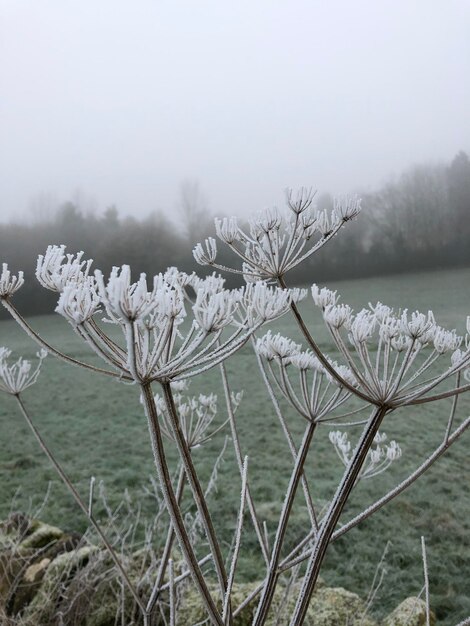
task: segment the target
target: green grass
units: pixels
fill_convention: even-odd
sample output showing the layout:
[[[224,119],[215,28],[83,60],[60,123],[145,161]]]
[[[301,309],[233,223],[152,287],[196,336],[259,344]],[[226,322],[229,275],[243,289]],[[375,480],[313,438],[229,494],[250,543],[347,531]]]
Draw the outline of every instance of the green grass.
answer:
[[[469,432],[425,476],[400,497],[330,547],[322,575],[331,584],[344,586],[365,596],[387,540],[392,542],[387,559],[387,575],[373,607],[378,614],[386,613],[408,595],[418,594],[423,582],[420,548],[420,535],[426,536],[430,576],[432,604],[442,624],[452,625],[470,614],[470,528],[468,478]],[[126,487],[139,498],[153,468],[146,424],[136,387],[123,384],[47,358],[38,384],[23,395],[38,427],[85,496],[91,474],[104,481],[111,500],[117,502]],[[245,397],[237,416],[244,453],[250,456],[249,476],[255,499],[271,533],[275,533],[275,524],[292,463],[289,454],[248,345],[227,364],[233,390],[245,389]],[[67,529],[85,529],[86,522],[56,478],[33,439],[12,398],[2,394],[0,409],[0,519],[8,515],[15,492],[22,490],[13,506],[26,509],[29,500],[39,502],[52,480],[52,494],[41,516]],[[423,310],[434,309],[438,323],[463,333],[470,306],[468,292],[464,287],[470,280],[470,269],[330,283],[355,310],[379,300],[391,305]],[[382,429],[402,445],[403,459],[389,472],[359,485],[344,516],[348,518],[363,505],[376,499],[418,465],[429,448],[440,443],[451,402],[444,402],[394,413]],[[236,515],[240,486],[232,452],[229,447],[219,473],[218,491],[212,496],[211,504],[217,531],[229,541]],[[313,495],[319,503],[328,501],[341,470],[324,429],[319,431],[309,466]],[[97,360],[57,315],[33,318],[32,325],[56,346],[74,356],[98,364]],[[37,348],[12,321],[0,322],[0,343],[31,359]],[[225,437],[222,433],[194,454],[196,465],[206,480]],[[262,576],[261,562],[249,550],[255,546],[248,523],[240,574],[247,580]],[[303,304],[304,315],[323,349],[336,357],[318,315],[310,301]],[[190,391],[218,392],[222,414],[223,406],[218,369],[204,379],[194,381]],[[306,511],[299,505],[288,536],[290,541],[301,537],[306,527]],[[275,327],[293,338],[300,337],[291,318],[285,316]],[[289,419],[296,437],[300,435],[304,423],[291,413]],[[469,413],[470,402],[462,398],[457,414],[461,418]],[[145,514],[151,515],[152,502],[143,497]],[[168,443],[169,457],[174,464],[176,456]]]

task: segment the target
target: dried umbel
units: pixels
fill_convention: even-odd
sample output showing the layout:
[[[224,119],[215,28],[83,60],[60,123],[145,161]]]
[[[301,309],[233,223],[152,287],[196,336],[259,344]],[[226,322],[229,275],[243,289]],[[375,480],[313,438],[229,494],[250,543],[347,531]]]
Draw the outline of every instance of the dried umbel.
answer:
[[[198,448],[214,438],[228,423],[227,417],[220,423],[214,423],[219,415],[217,394],[212,393],[208,394],[188,395],[189,380],[171,383],[174,401],[180,422],[180,426],[189,449]],[[171,418],[168,411],[168,407],[163,396],[155,393],[154,399],[157,410],[162,420],[162,431],[169,439],[174,440],[171,424]],[[239,406],[243,396],[243,392],[232,393],[230,397],[234,414]]]
[[[14,362],[8,362],[12,351],[4,347],[0,347],[0,390],[12,395],[18,395],[36,382],[40,372],[42,363],[48,353],[44,349],[37,353],[38,361],[34,368],[30,361],[20,357]]]
[[[199,243],[193,250],[194,259],[200,264],[212,266],[216,268],[242,274],[247,281],[263,279],[279,279],[319,249],[333,237],[346,222],[357,217],[360,211],[360,200],[356,198],[344,198],[335,200],[331,213],[313,208],[313,192],[303,188],[295,198],[291,191],[287,193],[287,205],[290,212],[285,218],[275,209],[268,209],[260,213],[250,220],[248,230],[241,228],[235,217],[216,219],[215,226],[217,237],[226,244],[242,260],[242,269],[230,268],[217,264],[217,245],[213,238],[206,239],[204,245]]]
[[[0,276],[0,298],[7,298],[11,296],[19,290],[23,286],[24,282],[24,275],[22,271],[18,272],[17,276],[11,274],[6,263],[2,263],[2,272]]]
[[[327,303],[331,296],[320,297],[316,287],[313,291],[313,300],[322,310],[324,320],[339,351],[353,374],[357,387],[376,404],[382,403],[391,406],[399,406],[415,400],[455,373],[468,367],[470,360],[470,350],[457,351],[463,339],[453,330],[447,330],[437,325],[432,311],[425,314],[416,311],[409,314],[407,310],[397,314],[389,307],[380,302],[355,314],[347,304]],[[445,355],[452,356],[441,371],[426,379],[425,374]]]
[[[67,283],[81,283],[87,280],[91,266],[92,260],[82,260],[84,253],[83,251],[73,254],[65,254],[66,245],[49,245],[44,255],[39,255],[36,268],[36,277],[42,286],[52,291],[61,292]]]
[[[402,454],[400,446],[393,440],[388,444],[382,445],[387,439],[386,433],[377,433],[374,438],[374,446],[369,449],[367,458],[358,476],[358,480],[371,478],[376,476],[387,470],[392,463],[400,459]],[[346,431],[330,431],[329,438],[345,468],[349,465],[353,451]]]

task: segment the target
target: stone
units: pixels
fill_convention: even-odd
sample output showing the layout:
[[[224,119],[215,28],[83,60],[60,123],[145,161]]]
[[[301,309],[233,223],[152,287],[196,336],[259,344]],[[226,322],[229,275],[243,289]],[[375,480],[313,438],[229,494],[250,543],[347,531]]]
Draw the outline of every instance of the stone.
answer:
[[[381,626],[426,626],[426,604],[422,599],[415,597],[408,597],[388,616],[381,622]],[[430,617],[430,624],[433,626],[436,622],[434,613],[431,610]]]

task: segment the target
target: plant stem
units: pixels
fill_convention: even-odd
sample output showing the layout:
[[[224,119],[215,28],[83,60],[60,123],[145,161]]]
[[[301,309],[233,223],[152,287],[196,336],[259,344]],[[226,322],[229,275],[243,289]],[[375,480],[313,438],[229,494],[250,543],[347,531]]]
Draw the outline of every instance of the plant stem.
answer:
[[[224,626],[219,613],[209,591],[184,524],[182,513],[173,489],[171,478],[166,459],[162,436],[154,399],[150,383],[144,382],[141,386],[147,418],[156,468],[164,498],[177,537],[184,557],[193,579],[213,624],[217,626]]]
[[[45,349],[49,353],[66,362],[92,371],[96,373],[102,374],[113,377],[126,380],[132,380],[131,378],[121,373],[116,372],[103,369],[78,360],[63,353],[53,347],[47,342],[35,331],[31,327],[7,298],[0,298],[1,302],[6,310],[10,313],[13,318],[26,333],[31,338],[41,347]]]
[[[385,415],[389,409],[385,406],[376,408],[370,418],[334,496],[319,530],[307,568],[302,586],[291,621],[289,626],[301,626],[305,620],[309,603],[330,541],[339,518],[355,484],[376,434]]]
[[[286,494],[281,514],[271,555],[271,559],[269,570],[253,624],[253,626],[260,626],[266,622],[268,612],[272,602],[276,585],[279,575],[278,567],[281,550],[285,536],[289,519],[297,489],[303,473],[303,468],[310,446],[316,426],[315,422],[311,421],[307,426],[296,460]]]
[[[147,611],[151,613],[158,599],[170,556],[175,537],[175,532],[172,523],[170,522],[164,549],[162,554],[156,579],[152,594],[147,604]],[[176,493],[176,499],[179,505],[180,504],[184,488],[184,469],[181,467],[178,478]]]
[[[231,430],[232,440],[239,469],[241,476],[243,475],[243,461],[239,436],[235,421],[235,417],[231,402],[230,391],[226,369],[223,361],[220,365],[220,367],[228,416]],[[269,564],[269,557],[266,542],[265,542],[249,486],[247,483],[246,497],[252,521],[266,564]]]
[[[193,463],[189,447],[180,426],[171,388],[169,382],[161,382],[170,423],[175,440],[198,511],[202,521],[213,557],[221,593],[223,597],[227,589],[227,575],[222,554],[204,494]],[[231,616],[231,610],[229,604],[229,613]]]

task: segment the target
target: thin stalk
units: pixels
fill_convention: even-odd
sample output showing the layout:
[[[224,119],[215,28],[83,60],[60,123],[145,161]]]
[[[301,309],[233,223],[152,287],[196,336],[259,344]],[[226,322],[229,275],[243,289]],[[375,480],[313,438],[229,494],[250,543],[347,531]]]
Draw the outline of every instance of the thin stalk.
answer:
[[[298,452],[295,445],[290,431],[280,407],[271,384],[265,370],[263,362],[259,354],[255,351],[257,358],[259,368],[265,385],[268,391],[269,395],[277,416],[279,420],[291,452],[294,462],[297,458]],[[314,505],[306,475],[303,472],[302,477],[302,486],[307,507],[312,525],[315,532],[318,531],[318,523]]]
[[[424,535],[421,538],[422,553],[423,567],[425,586],[425,595],[426,617],[426,626],[430,626],[430,606],[429,585],[429,581],[427,559],[425,541]]]
[[[175,586],[187,579],[192,573],[188,570],[187,570],[175,578]],[[204,557],[198,561],[198,566],[201,567],[207,563],[212,560],[212,556],[209,554]],[[161,591],[165,591],[169,589],[169,581],[162,586]]]
[[[306,325],[295,302],[291,301],[290,307],[302,333],[311,348],[326,370],[330,373],[332,377],[353,394],[372,404],[379,406],[379,401],[365,394],[358,389],[351,385],[339,375],[329,362],[315,342]],[[287,289],[287,286],[282,276],[277,279],[282,288]]]
[[[436,401],[455,396],[470,391],[470,384],[467,384],[435,395],[426,397],[418,397],[410,400],[406,402],[407,406],[422,404]],[[429,389],[425,391],[422,393],[426,393]]]
[[[452,427],[455,416],[457,406],[459,397],[458,395],[455,395],[453,399],[450,414],[446,431],[444,440],[447,441],[449,437]],[[456,387],[459,387],[460,382],[461,372],[458,372],[456,376]]]
[[[273,600],[274,593],[279,574],[278,568],[281,550],[283,545],[288,523],[297,489],[302,475],[304,466],[313,436],[316,426],[315,422],[310,422],[307,427],[301,444],[291,476],[280,517],[271,555],[271,559],[268,574],[262,594],[252,626],[260,626],[266,622],[267,615]]]
[[[169,558],[169,573],[170,595],[170,626],[176,626],[176,612],[175,607],[176,603],[175,592],[174,569],[173,560]]]
[[[169,382],[162,382],[161,384],[168,413],[175,441],[186,473],[187,479],[201,519],[209,544],[213,557],[221,593],[222,595],[226,593],[227,585],[227,575],[222,554],[204,494],[197,475],[187,443],[181,430],[170,384]],[[231,616],[231,611],[229,608],[229,613]]]
[[[10,313],[13,318],[29,337],[35,341],[40,347],[44,348],[47,352],[68,363],[88,369],[94,372],[121,379],[128,380],[132,380],[131,378],[123,374],[103,369],[78,360],[63,353],[53,347],[47,342],[35,331],[31,327],[17,310],[8,298],[0,298],[1,302],[6,310]]]
[[[33,422],[19,394],[14,396],[28,425],[41,448],[53,466],[56,472],[64,484],[71,494],[77,504],[90,522],[104,544],[123,579],[124,584],[127,586],[135,601],[144,616],[146,615],[146,609],[134,586],[130,580],[114,549],[92,514],[89,513],[89,508],[82,499],[75,487],[51,451]]]
[[[189,537],[184,524],[182,513],[174,492],[165,454],[164,446],[153,394],[150,383],[141,383],[142,393],[147,417],[156,467],[166,506],[170,514],[171,520],[183,554],[189,570],[212,622],[217,626],[224,626],[219,613],[209,591],[195,554],[190,537]]]
[[[360,473],[376,434],[389,407],[384,406],[376,408],[372,414],[340,483],[322,523],[319,530],[297,602],[291,621],[290,626],[300,626],[304,623],[310,599],[314,589],[325,555],[336,525]]]
[[[164,548],[161,558],[153,590],[146,607],[147,612],[151,613],[158,599],[170,557],[175,537],[175,532],[172,524],[170,523]],[[180,504],[184,488],[184,469],[181,467],[178,478],[176,493],[176,499],[178,504]]]
[[[243,468],[241,495],[240,507],[236,525],[235,538],[235,542],[233,552],[231,565],[229,573],[228,582],[223,604],[223,611],[222,618],[227,625],[230,620],[229,610],[230,606],[230,598],[233,586],[238,558],[241,544],[241,538],[246,499],[247,483],[248,457],[245,457]]]
[[[243,476],[243,459],[241,451],[241,446],[230,396],[230,389],[226,369],[222,361],[220,368],[228,416],[231,430],[231,436],[237,462],[241,476]],[[264,539],[260,524],[251,493],[249,485],[247,485],[247,490],[246,497],[252,521],[258,541],[260,545],[266,564],[269,564],[269,558],[267,545]]]

